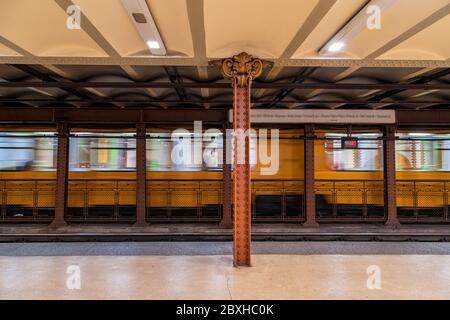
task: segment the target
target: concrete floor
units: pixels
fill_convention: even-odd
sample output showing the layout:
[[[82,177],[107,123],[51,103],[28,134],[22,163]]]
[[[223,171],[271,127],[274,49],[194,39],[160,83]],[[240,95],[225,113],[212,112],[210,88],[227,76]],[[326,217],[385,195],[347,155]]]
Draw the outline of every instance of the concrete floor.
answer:
[[[264,242],[254,243],[253,268],[232,268],[231,244],[227,242],[202,242],[192,243],[142,242],[137,243],[44,243],[22,244],[13,243],[0,245],[0,299],[450,299],[450,243],[326,242]],[[72,276],[66,272],[70,266],[79,266],[81,289],[67,289],[67,280]],[[370,276],[367,272],[368,266],[375,266],[380,272],[380,289],[369,289],[366,282]]]

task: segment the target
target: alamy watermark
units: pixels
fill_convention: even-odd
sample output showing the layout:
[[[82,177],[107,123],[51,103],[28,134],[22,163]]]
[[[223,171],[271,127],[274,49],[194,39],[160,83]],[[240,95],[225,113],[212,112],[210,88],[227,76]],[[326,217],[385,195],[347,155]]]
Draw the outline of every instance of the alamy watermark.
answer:
[[[81,10],[80,6],[76,5],[71,5],[67,8],[66,12],[68,15],[68,17],[66,21],[66,27],[71,30],[77,30],[81,29]]]
[[[200,165],[204,163],[208,165],[214,165],[221,164],[225,161],[226,164],[248,164],[253,165],[257,164],[261,175],[275,175],[279,169],[279,129],[271,129],[269,134],[268,129],[258,129],[240,130],[226,129],[224,134],[219,130],[214,128],[203,131],[202,125],[202,121],[194,121],[194,132],[181,128],[174,130],[171,135],[171,139],[174,143],[171,152],[171,159],[174,164],[179,165]],[[222,147],[226,147],[227,152],[223,160],[223,154],[217,146],[219,137],[222,139]],[[253,151],[246,154],[246,148]]]
[[[366,281],[366,285],[368,289],[373,290],[380,290],[381,288],[381,269],[379,266],[375,265],[371,265],[367,267],[366,272],[369,275]]]
[[[369,16],[366,21],[366,25],[369,30],[380,30],[381,28],[381,8],[377,5],[371,5],[367,7],[366,12]]]
[[[66,274],[68,274],[68,276],[66,279],[66,288],[70,290],[80,290],[81,288],[81,270],[79,266],[77,265],[69,265],[66,270]]]

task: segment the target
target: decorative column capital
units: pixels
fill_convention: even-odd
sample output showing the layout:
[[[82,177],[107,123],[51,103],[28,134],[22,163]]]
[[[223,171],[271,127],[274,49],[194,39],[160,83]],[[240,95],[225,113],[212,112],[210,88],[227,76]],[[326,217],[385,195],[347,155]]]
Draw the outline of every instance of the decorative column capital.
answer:
[[[272,63],[268,61],[257,58],[254,57],[245,52],[239,54],[232,57],[221,60],[212,61],[212,63],[220,68],[225,79],[233,80],[232,81],[233,86],[240,87],[249,87],[252,80],[256,79],[262,72],[263,68],[270,66]]]

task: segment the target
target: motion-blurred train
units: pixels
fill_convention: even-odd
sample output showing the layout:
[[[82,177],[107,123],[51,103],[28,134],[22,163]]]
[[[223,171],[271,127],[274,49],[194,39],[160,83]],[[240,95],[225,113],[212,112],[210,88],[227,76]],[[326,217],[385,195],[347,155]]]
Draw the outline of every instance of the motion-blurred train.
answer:
[[[343,129],[316,129],[315,152],[315,187],[317,220],[322,221],[381,221],[385,220],[383,181],[383,142],[381,133],[374,130],[354,130],[350,135]],[[133,132],[99,132],[95,130],[81,130],[70,133],[68,200],[66,216],[67,221],[132,221],[135,217],[135,141]],[[170,153],[179,141],[172,141],[170,130],[154,129],[147,132],[147,218],[152,221],[219,221],[222,213],[222,134],[217,133],[213,138],[214,143],[203,143],[202,154],[220,161],[205,161],[201,164],[175,164]],[[0,221],[50,221],[54,214],[57,140],[54,132],[36,129],[32,132],[8,131],[0,132]],[[450,132],[442,130],[426,130],[418,131],[398,130],[396,145],[397,191],[398,215],[406,221],[416,221],[422,218],[439,221],[448,219],[450,186]],[[295,129],[280,130],[279,169],[275,175],[262,175],[255,149],[251,147],[252,167],[252,213],[254,221],[302,221],[304,217],[303,131]]]

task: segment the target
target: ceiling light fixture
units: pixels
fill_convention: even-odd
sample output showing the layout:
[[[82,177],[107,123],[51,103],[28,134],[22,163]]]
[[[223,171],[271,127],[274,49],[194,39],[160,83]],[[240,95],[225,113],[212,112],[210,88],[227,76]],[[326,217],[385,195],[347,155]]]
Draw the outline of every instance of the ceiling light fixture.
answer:
[[[345,46],[345,44],[349,44],[352,39],[361,32],[367,27],[368,12],[368,8],[372,6],[378,7],[381,14],[394,4],[398,0],[371,0],[360,10],[330,39],[319,49],[318,53],[322,56],[329,56],[333,54],[342,50]]]
[[[165,46],[155,22],[152,16],[148,6],[145,0],[121,0],[121,1],[129,16],[134,25],[138,31],[141,37],[147,45],[152,55],[166,55],[167,53]]]

